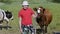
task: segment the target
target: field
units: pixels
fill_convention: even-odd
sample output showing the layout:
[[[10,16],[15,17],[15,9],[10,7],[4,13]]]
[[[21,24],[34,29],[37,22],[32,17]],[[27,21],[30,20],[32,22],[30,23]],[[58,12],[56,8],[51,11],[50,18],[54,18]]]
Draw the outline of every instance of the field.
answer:
[[[60,31],[60,3],[56,3],[50,2],[46,0],[37,0],[39,1],[35,0],[28,0],[30,4],[30,6],[33,10],[33,7],[43,6],[44,7],[48,9],[49,9],[53,16],[53,17],[52,21],[48,27],[48,34],[52,34],[53,31]],[[2,29],[4,30],[0,30],[0,34],[20,34],[19,30],[19,26],[18,19],[19,21],[18,16],[18,12],[22,7],[21,2],[24,0],[12,0],[13,2],[9,4],[7,3],[8,4],[4,3],[1,3],[0,1],[0,8],[6,10],[8,10],[12,12],[14,17],[14,20],[9,22],[9,25],[13,27],[12,28],[8,30]],[[33,20],[33,24],[35,28],[39,28],[39,27],[34,18],[31,20]]]

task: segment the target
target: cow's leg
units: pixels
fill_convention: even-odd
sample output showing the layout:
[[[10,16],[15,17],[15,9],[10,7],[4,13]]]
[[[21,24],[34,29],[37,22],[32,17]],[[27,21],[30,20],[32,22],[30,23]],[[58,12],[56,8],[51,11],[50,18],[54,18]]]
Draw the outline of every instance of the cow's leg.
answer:
[[[6,23],[7,27],[9,25],[7,20]]]
[[[42,34],[43,30],[43,27],[41,27],[40,31]]]
[[[45,27],[43,27],[43,34],[45,34]]]
[[[44,32],[44,25],[40,25],[41,29],[41,34],[45,33]]]
[[[45,27],[43,26],[41,27],[42,33],[43,34],[45,34]]]
[[[0,26],[2,26],[2,23],[0,23]]]
[[[49,26],[44,26],[43,29],[43,34],[46,34],[47,32],[47,27]]]
[[[43,28],[42,27],[43,30],[43,34],[45,34],[45,28],[44,21],[42,22]]]
[[[44,33],[44,22],[40,22],[39,25],[41,28],[41,33]]]
[[[0,30],[2,30],[2,23],[0,23]]]
[[[45,26],[45,33],[47,33],[47,27],[49,26]]]
[[[10,28],[8,28],[9,26],[8,22],[5,18],[6,23],[6,27],[5,25],[6,30]]]
[[[6,21],[6,31],[8,28],[8,21]]]
[[[0,30],[2,30],[2,27],[3,23],[2,25],[3,20],[1,21],[0,22]]]

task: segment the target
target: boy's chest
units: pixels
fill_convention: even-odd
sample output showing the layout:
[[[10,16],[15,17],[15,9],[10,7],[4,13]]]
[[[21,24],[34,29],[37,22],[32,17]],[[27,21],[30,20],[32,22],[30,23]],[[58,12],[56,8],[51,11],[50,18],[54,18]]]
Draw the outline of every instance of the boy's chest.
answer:
[[[23,15],[23,17],[27,16],[31,16],[31,12],[29,11],[23,11],[22,17]]]

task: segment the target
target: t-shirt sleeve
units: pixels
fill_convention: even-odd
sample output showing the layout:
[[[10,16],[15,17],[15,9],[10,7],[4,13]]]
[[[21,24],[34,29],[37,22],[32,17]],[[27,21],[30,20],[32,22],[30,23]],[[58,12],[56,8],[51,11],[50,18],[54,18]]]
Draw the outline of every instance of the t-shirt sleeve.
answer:
[[[21,11],[18,12],[18,17],[21,17],[22,15]]]
[[[31,16],[32,14],[33,16],[34,12],[31,8]]]

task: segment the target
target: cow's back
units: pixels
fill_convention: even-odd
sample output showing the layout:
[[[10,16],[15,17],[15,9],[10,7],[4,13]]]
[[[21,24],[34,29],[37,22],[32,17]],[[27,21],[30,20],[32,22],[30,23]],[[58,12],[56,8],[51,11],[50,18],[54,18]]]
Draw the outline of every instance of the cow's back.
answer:
[[[50,23],[52,20],[52,15],[50,11],[49,10],[45,10],[44,13],[44,14],[46,17],[46,24],[45,22],[46,25],[50,24]]]

